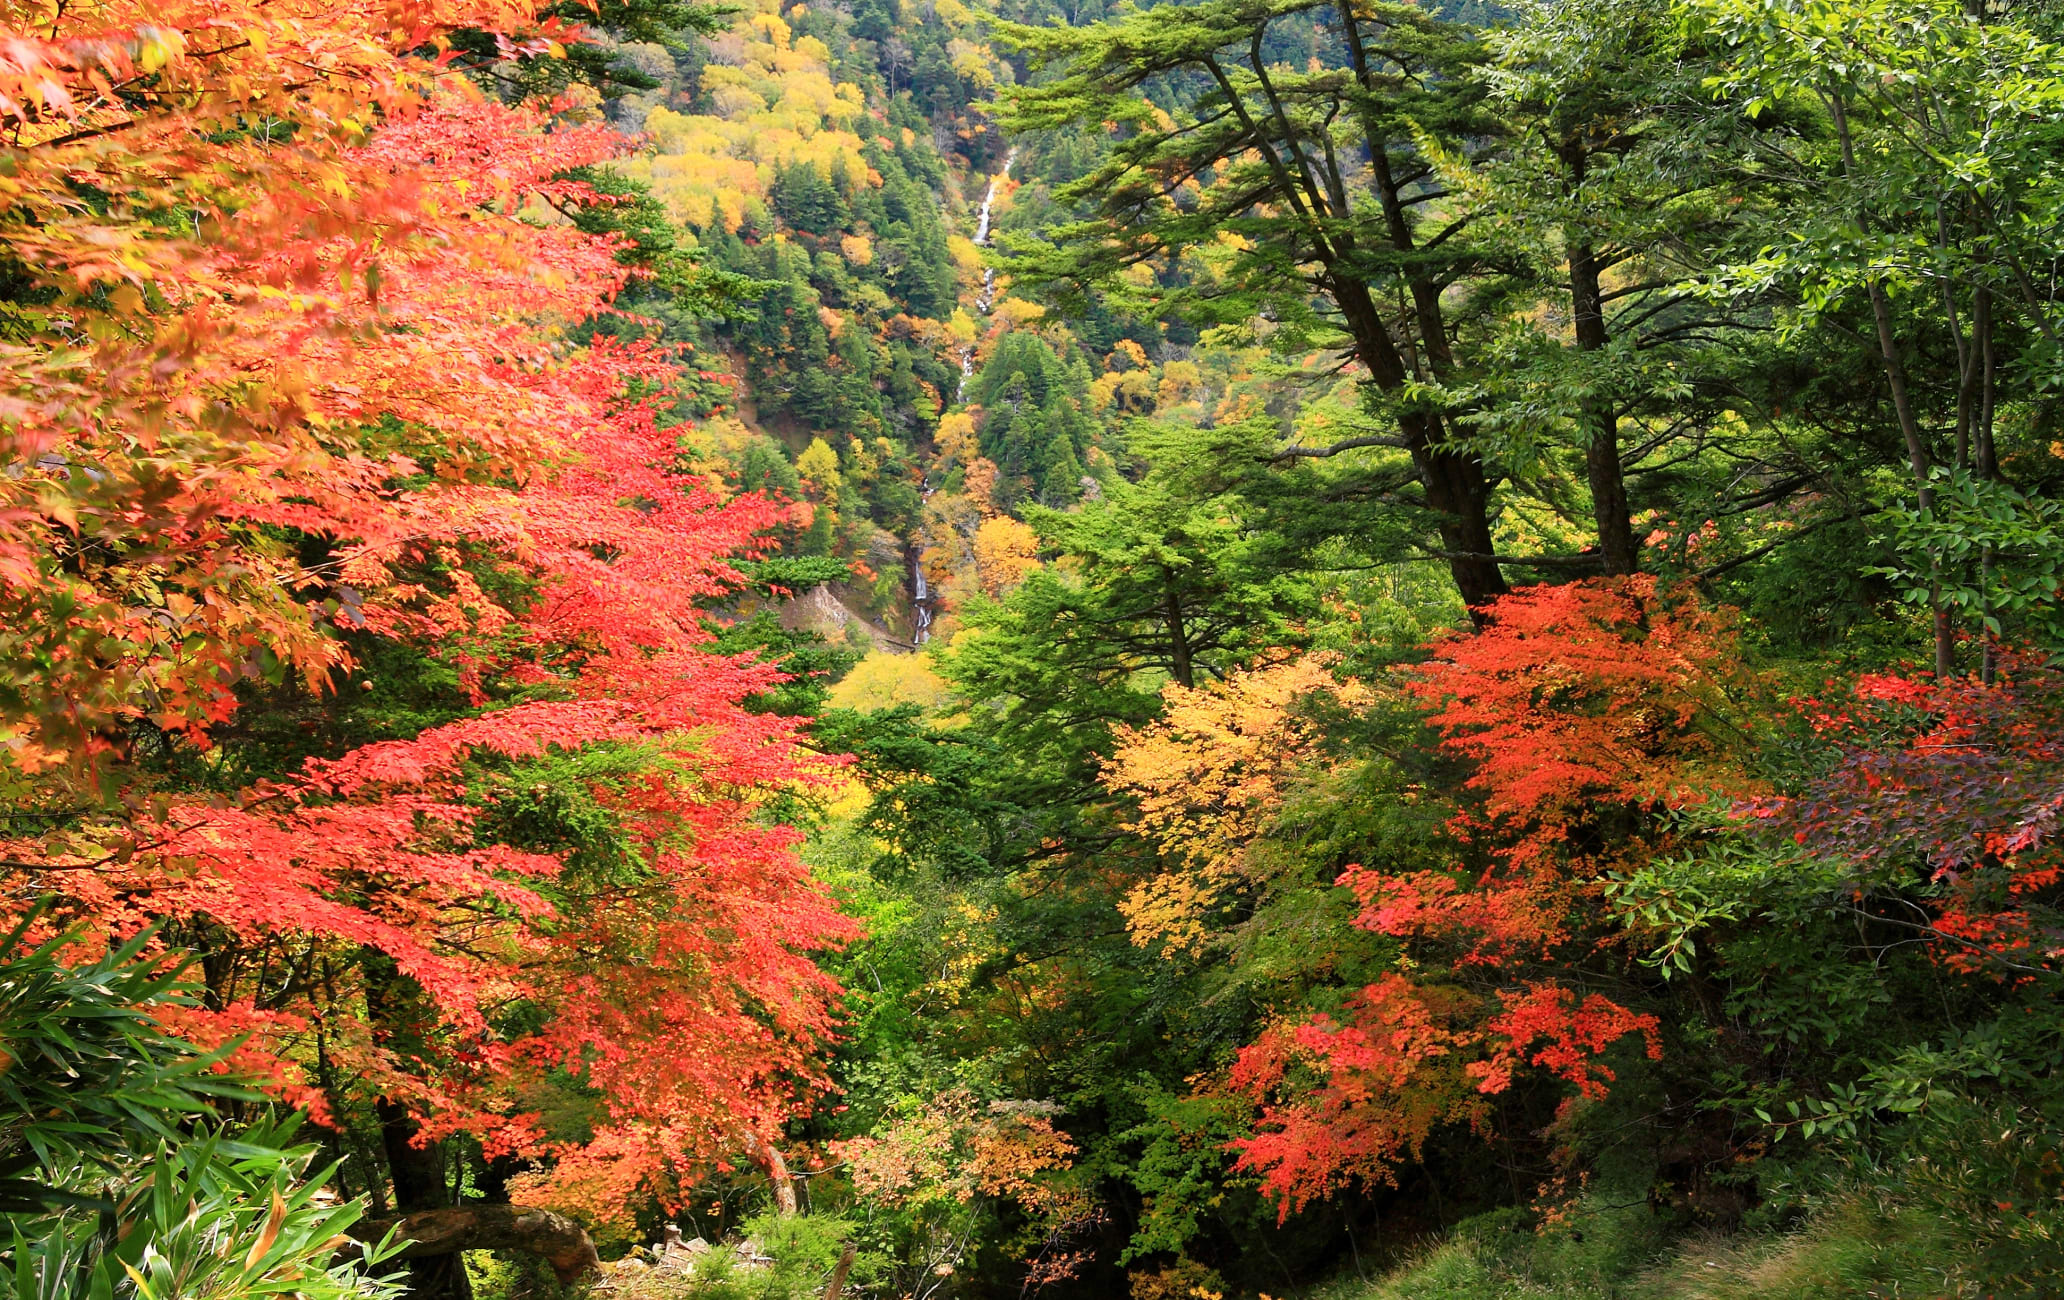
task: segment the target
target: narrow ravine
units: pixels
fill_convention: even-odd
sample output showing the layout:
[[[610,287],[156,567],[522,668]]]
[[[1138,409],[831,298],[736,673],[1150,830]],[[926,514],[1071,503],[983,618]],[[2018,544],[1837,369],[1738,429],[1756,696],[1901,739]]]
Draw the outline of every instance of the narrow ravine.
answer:
[[[991,178],[979,211],[977,230],[972,242],[978,247],[986,247],[990,243],[993,203],[1001,185],[1007,181],[1018,152],[1013,147],[1008,153],[1001,169]],[[985,317],[990,314],[994,301],[996,274],[994,267],[984,267],[981,287],[976,302],[978,316]],[[961,352],[961,379],[956,394],[956,402],[964,400],[965,384],[972,375],[978,340],[968,344]]]
[[[921,534],[908,547],[911,576],[910,585],[913,609],[912,645],[919,648],[928,641],[934,614],[933,599],[923,567],[925,540]],[[972,242],[979,248],[990,244],[994,201],[1001,187],[1008,179],[1018,153],[1013,147],[1008,153],[1000,170],[991,177],[978,212],[977,228]],[[976,300],[977,316],[986,318],[992,311],[996,287],[996,273],[994,267],[985,267]],[[955,397],[956,405],[964,400],[966,383],[973,374],[978,338],[962,349],[960,357],[960,378]],[[921,496],[928,501],[934,489],[928,478],[921,485]]]

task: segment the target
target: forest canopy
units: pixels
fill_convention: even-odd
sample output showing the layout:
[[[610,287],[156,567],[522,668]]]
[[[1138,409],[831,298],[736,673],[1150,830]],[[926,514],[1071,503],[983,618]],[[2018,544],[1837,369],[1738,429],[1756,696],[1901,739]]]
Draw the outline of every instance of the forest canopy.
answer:
[[[0,106],[0,1295],[97,1300],[246,1296],[874,1300],[2041,1295],[2064,1289],[2064,857],[2064,425],[2063,27],[2049,5],[1908,0],[1170,0],[746,0],[105,0],[6,6]]]

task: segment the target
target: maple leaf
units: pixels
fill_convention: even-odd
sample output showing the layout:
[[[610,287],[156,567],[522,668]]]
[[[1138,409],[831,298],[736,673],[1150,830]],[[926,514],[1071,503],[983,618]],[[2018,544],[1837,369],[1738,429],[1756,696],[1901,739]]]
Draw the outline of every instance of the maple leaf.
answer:
[[[24,471],[0,480],[0,772],[36,807],[70,807],[60,830],[7,844],[9,898],[55,891],[61,915],[118,935],[167,917],[209,945],[212,1009],[181,1012],[179,1031],[206,1045],[247,1037],[236,1062],[294,1105],[385,1099],[413,1115],[425,1140],[470,1130],[490,1154],[549,1157],[542,1192],[606,1216],[771,1132],[827,1087],[820,1054],[835,1032],[839,989],[813,958],[856,933],[796,856],[797,833],[766,816],[770,803],[827,778],[831,766],[800,747],[799,723],[747,707],[782,677],[770,664],[712,652],[701,609],[744,581],[734,564],[793,508],[684,475],[658,403],[685,378],[678,357],[653,345],[567,346],[567,327],[608,310],[628,276],[615,243],[527,212],[602,201],[567,173],[627,147],[608,130],[555,126],[547,109],[489,102],[415,53],[461,27],[544,40],[517,0],[411,0],[405,4],[117,2],[56,13],[41,37],[0,41],[0,122],[13,129],[0,238],[36,290],[0,348],[0,453]],[[356,673],[364,647],[384,640],[453,665],[468,711],[396,738],[317,757],[242,790],[167,790],[139,764],[132,738],[156,734],[176,754],[202,754],[238,724],[255,685],[319,695]],[[506,774],[551,763],[616,831],[622,870],[600,882],[504,831],[525,793]],[[549,1140],[524,1101],[568,1074],[598,1100],[590,1138]],[[301,1064],[319,1056],[335,1083],[319,1095]],[[282,957],[300,975],[269,983],[266,964]],[[81,206],[81,185],[125,199]]]

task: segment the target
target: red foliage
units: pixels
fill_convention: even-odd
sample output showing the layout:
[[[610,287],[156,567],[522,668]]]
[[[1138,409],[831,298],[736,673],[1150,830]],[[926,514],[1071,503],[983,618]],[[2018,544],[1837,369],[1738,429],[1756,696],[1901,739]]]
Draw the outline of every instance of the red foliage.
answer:
[[[730,563],[791,508],[676,474],[677,439],[643,397],[676,384],[676,360],[650,347],[567,348],[563,327],[608,307],[627,274],[610,243],[518,216],[529,195],[577,205],[596,196],[557,174],[616,152],[618,138],[464,95],[409,52],[462,25],[502,30],[505,46],[547,47],[526,6],[483,0],[389,4],[116,3],[57,17],[51,40],[10,40],[0,52],[0,118],[14,131],[7,247],[61,305],[23,318],[0,353],[1,451],[18,466],[0,502],[0,651],[21,668],[0,696],[0,775],[27,804],[62,810],[112,790],[100,813],[52,815],[53,833],[7,843],[7,899],[54,890],[113,933],[169,917],[178,936],[243,964],[211,984],[215,1009],[175,1013],[178,1029],[203,1043],[252,1034],[240,1057],[291,1101],[321,1110],[312,1067],[331,1088],[404,1102],[431,1137],[466,1127],[495,1153],[552,1154],[569,1197],[600,1213],[770,1133],[818,1090],[839,991],[811,957],[854,933],[794,854],[797,833],[766,818],[768,801],[827,774],[798,744],[797,723],[745,707],[779,677],[769,665],[710,653],[697,604],[740,580]],[[457,665],[476,715],[305,765],[290,777],[211,797],[165,791],[131,753],[128,737],[155,729],[185,753],[207,751],[258,677],[319,692],[347,680],[368,637],[415,643]],[[522,804],[515,763],[543,758],[614,823],[622,860],[606,872],[499,842],[487,825]],[[599,1098],[587,1134],[547,1133],[529,1112],[546,1080],[570,1075]],[[248,130],[268,113],[301,128],[283,143]],[[421,1016],[393,1011],[396,981],[420,994]],[[76,202],[82,186],[128,197],[100,208]]]
[[[1255,1136],[1236,1142],[1237,1168],[1257,1172],[1283,1217],[1355,1179],[1391,1181],[1398,1162],[1416,1156],[1435,1127],[1464,1122],[1481,1129],[1489,1118],[1482,1090],[1471,1086],[1464,1070],[1483,1035],[1468,1023],[1479,1013],[1481,998],[1453,986],[1426,986],[1394,973],[1352,995],[1344,1010],[1351,1018],[1345,1025],[1325,1016],[1273,1028],[1239,1054],[1230,1077],[1231,1087],[1265,1105]]]
[[[1651,808],[1700,800],[1709,792],[1710,761],[1718,754],[1711,724],[1725,713],[1726,685],[1720,671],[1731,650],[1728,620],[1692,597],[1659,590],[1656,578],[1644,576],[1521,589],[1491,605],[1479,635],[1448,635],[1409,688],[1435,710],[1430,717],[1449,750],[1476,760],[1468,785],[1484,794],[1482,818],[1513,837],[1517,853],[1530,855],[1564,843],[1593,807]]]
[[[1472,763],[1465,787],[1478,796],[1451,824],[1489,860],[1485,869],[1393,874],[1357,864],[1339,878],[1361,899],[1358,926],[1405,941],[1414,961],[1350,998],[1342,1016],[1279,1027],[1242,1052],[1231,1084],[1263,1107],[1258,1134],[1238,1144],[1240,1167],[1257,1172],[1286,1212],[1354,1178],[1385,1179],[1442,1124],[1485,1125],[1484,1097],[1510,1089],[1524,1067],[1543,1069],[1589,1097],[1602,1096],[1614,1075],[1600,1058],[1617,1040],[1639,1034],[1651,1058],[1660,1054],[1657,1019],[1580,989],[1582,963],[1614,940],[1597,905],[1599,876],[1634,863],[1666,842],[1653,814],[1742,786],[1724,760],[1731,693],[1727,620],[1638,577],[1521,590],[1490,607],[1482,632],[1445,637],[1407,687],[1426,703],[1444,749]]]
[[[1820,740],[1835,747],[1838,756],[1827,772],[1796,797],[1751,802],[1743,807],[1816,852],[1855,864],[1859,890],[1910,896],[1892,906],[1896,923],[1921,923],[1946,963],[2014,978],[2064,960],[2064,920],[2057,908],[2059,883],[2064,880],[2064,846],[2056,834],[2064,806],[2064,684],[2039,655],[2006,655],[1995,683],[1968,678],[1939,682],[1927,675],[1862,674],[1845,700],[1795,702]]]
[[[1348,998],[1346,1024],[1325,1016],[1275,1028],[1240,1053],[1229,1080],[1234,1089],[1265,1105],[1258,1133],[1237,1143],[1237,1168],[1257,1172],[1283,1217],[1355,1179],[1391,1182],[1399,1162],[1416,1157],[1436,1127],[1464,1123],[1483,1132],[1490,1121],[1485,1098],[1509,1090],[1522,1067],[1538,1066],[1576,1086],[1585,1098],[1603,1097],[1615,1074],[1599,1058],[1616,1040],[1641,1033],[1650,1059],[1660,1059],[1659,1021],[1592,993],[1582,998],[1552,982],[1530,982],[1518,990],[1496,990],[1495,1002],[1455,984],[1424,982],[1393,973]]]

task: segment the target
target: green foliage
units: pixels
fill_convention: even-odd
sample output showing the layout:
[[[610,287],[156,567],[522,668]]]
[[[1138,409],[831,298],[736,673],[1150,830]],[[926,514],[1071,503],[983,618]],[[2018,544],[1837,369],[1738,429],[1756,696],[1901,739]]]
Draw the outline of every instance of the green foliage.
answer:
[[[761,1262],[746,1262],[726,1244],[696,1256],[686,1268],[627,1273],[613,1283],[614,1292],[631,1300],[810,1300],[821,1295],[847,1244],[855,1238],[856,1226],[840,1216],[827,1214],[779,1216],[770,1212],[746,1219],[738,1226]],[[878,1266],[863,1253],[848,1270],[849,1286],[862,1292],[874,1282]]]
[[[1464,890],[1499,861],[1473,767],[1446,754],[1398,689],[1438,635],[1510,585],[1642,572],[1743,611],[1742,670],[1795,690],[1900,663],[1936,629],[1937,667],[1993,673],[2013,645],[2064,646],[2057,266],[2064,84],[2048,11],[1911,0],[1584,0],[1506,5],[1237,0],[1139,7],[1092,0],[866,1],[769,9],[866,105],[852,120],[865,167],[767,161],[742,204],[691,229],[616,168],[575,173],[612,201],[562,210],[636,272],[614,311],[579,327],[737,359],[745,402],[708,371],[669,396],[681,454],[738,489],[812,503],[707,624],[719,652],[772,659],[790,675],[750,707],[813,720],[814,744],[854,760],[833,808],[798,789],[763,810],[809,828],[808,857],[867,934],[824,962],[849,991],[833,1072],[843,1100],[785,1133],[818,1212],[743,1224],[774,1264],[750,1268],[721,1250],[689,1276],[646,1276],[622,1294],[756,1300],[814,1295],[848,1243],[855,1296],[1000,1294],[1020,1287],[1029,1216],[932,1185],[900,1207],[856,1193],[823,1144],[893,1131],[942,1096],[1039,1099],[1081,1151],[1076,1176],[1102,1212],[1083,1292],[1150,1296],[1156,1284],[1296,1295],[1316,1277],[1447,1239],[1381,1282],[1336,1282],[1330,1298],[1952,1295],[2059,1288],[2063,1046],[2048,980],[1992,982],[1943,961],[1930,925],[1961,881],[1919,850],[1873,861],[1762,827],[1727,790],[1698,810],[1642,808],[1652,855],[1608,815],[1540,828],[1540,870],[1588,854],[1569,885],[1605,936],[1581,956],[1470,959],[1366,926],[1342,870],[1436,875]],[[213,1107],[253,1100],[135,1010],[185,995],[135,948],[70,972],[52,948],[9,953],[0,1030],[0,1192],[25,1297],[90,1274],[94,1295],[377,1291],[275,1267],[334,1227],[286,1126],[231,1130]],[[1610,1101],[1579,1105],[1549,1080],[1514,1088],[1379,1184],[1285,1219],[1230,1164],[1254,1111],[1219,1085],[1237,1054],[1272,1026],[1351,1017],[1361,989],[1431,951],[1456,961],[1453,993],[1490,1002],[1532,972],[1575,975],[1662,1022],[1663,1061],[1616,1054]],[[1309,710],[1313,747],[1290,773],[1238,772],[1271,800],[1190,949],[1135,940],[1121,906],[1172,866],[1110,774],[1122,738],[1165,717],[1170,685],[1202,689],[1313,650],[1374,702]],[[355,674],[330,697],[285,689],[277,657],[255,646],[238,727],[202,757],[137,724],[130,738],[181,780],[230,787],[472,712],[455,659],[349,631]],[[607,33],[557,59],[504,64],[470,36],[460,50],[504,94],[593,85],[618,122],[777,92],[747,76],[714,11],[664,0],[559,7]],[[650,774],[651,754],[625,747],[473,766],[485,838],[568,855],[549,892],[576,901],[639,883],[632,838],[601,798]],[[922,564],[945,705],[826,709],[858,649],[782,626],[770,602],[823,585],[894,629]],[[1803,703],[1728,736],[1751,801],[1802,790],[1844,758]],[[1037,533],[1022,573],[940,576],[992,524]],[[1009,150],[989,283],[956,240]],[[263,1232],[275,1192],[284,1216],[261,1282],[194,1244]],[[570,1082],[528,1099],[552,1133],[586,1132],[597,1103]],[[440,454],[399,427],[381,435],[432,471]],[[1526,686],[1545,710],[1560,698],[1559,665]],[[686,426],[739,403],[707,445]],[[1630,710],[1626,737],[1668,727]]]
[[[2064,506],[2055,500],[2028,494],[2010,484],[1977,477],[1964,469],[1935,468],[1931,502],[1917,507],[1896,507],[1888,513],[1889,541],[1904,563],[1871,571],[1898,582],[1903,600],[1926,607],[1932,599],[1955,610],[1988,638],[2064,645],[2064,606],[2056,597],[2064,582]]]
[[[753,300],[770,286],[749,277],[706,267],[702,251],[685,242],[681,231],[646,185],[608,166],[595,165],[574,169],[567,178],[589,185],[605,201],[562,209],[562,214],[584,232],[621,241],[616,260],[643,272],[623,303],[668,315],[680,314],[695,318],[717,316]],[[593,323],[598,332],[617,332],[626,322],[613,318]]]
[[[1015,509],[1030,501],[1049,506],[1066,506],[1082,495],[1083,461],[1096,431],[1083,408],[1089,375],[1079,356],[1065,363],[1045,341],[1029,333],[1006,334],[967,386],[966,400],[985,409],[979,440],[982,453],[998,466],[999,478],[993,493],[996,504]]]
[[[1646,1206],[1605,1209],[1580,1201],[1566,1223],[1540,1233],[1522,1212],[1500,1211],[1460,1225],[1448,1240],[1373,1282],[1340,1280],[1317,1294],[1324,1300],[1476,1300],[1487,1295],[1523,1300],[1862,1300],[1866,1297],[1980,1296],[1984,1292],[1957,1268],[1955,1228],[1926,1210],[1851,1191],[1791,1231],[1702,1238],[1674,1247],[1665,1246],[1645,1223]]]
[[[91,961],[71,962],[85,937],[70,931],[31,946],[26,937],[34,916],[0,942],[0,1037],[8,1056],[0,1075],[0,1274],[17,1300],[229,1300],[252,1296],[379,1297],[398,1293],[362,1271],[393,1252],[372,1247],[361,1264],[333,1264],[336,1240],[363,1212],[360,1203],[319,1200],[330,1171],[311,1169],[317,1148],[294,1143],[298,1122],[267,1120],[231,1127],[216,1116],[220,1102],[257,1100],[259,1095],[214,1070],[227,1051],[204,1055],[164,1033],[151,1013],[191,999],[176,961],[144,956],[154,937],[147,932]]]
[[[791,592],[800,592],[826,583],[846,580],[852,576],[850,562],[819,556],[777,556],[749,563],[743,570],[757,586],[764,589],[779,587]]]
[[[1139,1151],[1124,1175],[1142,1198],[1141,1222],[1118,1260],[1123,1264],[1162,1253],[1179,1255],[1224,1213],[1226,1201],[1243,1193],[1227,1186],[1231,1141],[1244,1134],[1246,1117],[1243,1107],[1230,1098],[1178,1095],[1151,1077],[1136,1084],[1132,1094],[1143,1114],[1136,1125],[1115,1135],[1117,1142]]]

